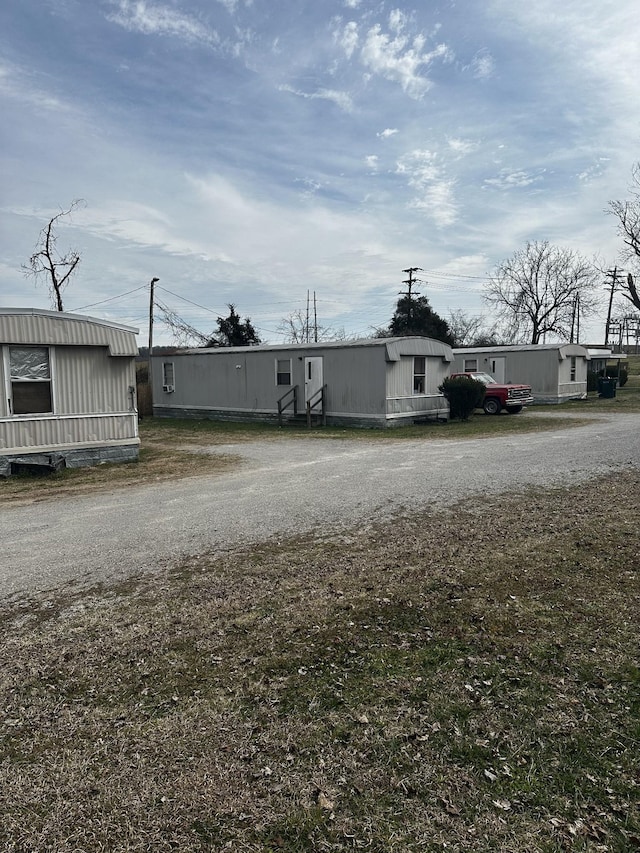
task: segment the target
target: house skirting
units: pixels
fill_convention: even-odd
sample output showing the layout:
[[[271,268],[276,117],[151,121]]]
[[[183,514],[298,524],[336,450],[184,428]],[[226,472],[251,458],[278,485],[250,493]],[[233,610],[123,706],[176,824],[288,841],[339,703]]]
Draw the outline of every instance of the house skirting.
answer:
[[[447,406],[438,409],[377,415],[360,413],[347,414],[327,412],[325,416],[327,426],[361,428],[375,428],[382,429],[399,427],[429,420],[447,420],[449,412]],[[202,407],[177,407],[154,405],[153,410],[154,416],[159,418],[188,419],[200,419],[227,422],[257,422],[279,424],[278,412],[217,409]],[[289,409],[283,413],[283,421],[290,424],[294,423],[301,424],[306,423],[306,413],[300,410],[295,417]],[[320,416],[319,410],[314,410],[312,414],[313,424],[317,423]]]
[[[135,439],[134,443],[105,446],[70,448],[53,447],[49,448],[39,448],[37,452],[8,452],[0,451],[0,477],[6,477],[12,475],[12,463],[18,466],[21,464],[46,467],[56,465],[62,458],[63,462],[61,467],[72,468],[89,467],[109,463],[120,463],[137,462],[139,455],[139,440]]]

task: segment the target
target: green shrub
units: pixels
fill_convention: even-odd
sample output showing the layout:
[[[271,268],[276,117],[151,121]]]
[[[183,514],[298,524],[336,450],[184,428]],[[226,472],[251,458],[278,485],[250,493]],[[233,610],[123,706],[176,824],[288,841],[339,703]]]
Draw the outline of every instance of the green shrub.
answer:
[[[438,388],[449,403],[451,419],[467,420],[475,408],[480,407],[485,395],[486,387],[481,381],[466,376],[464,377],[446,378]]]
[[[606,371],[606,376],[609,378],[618,378],[618,387],[622,387],[626,384],[628,377],[628,370],[626,366],[615,363],[617,364],[607,366]]]

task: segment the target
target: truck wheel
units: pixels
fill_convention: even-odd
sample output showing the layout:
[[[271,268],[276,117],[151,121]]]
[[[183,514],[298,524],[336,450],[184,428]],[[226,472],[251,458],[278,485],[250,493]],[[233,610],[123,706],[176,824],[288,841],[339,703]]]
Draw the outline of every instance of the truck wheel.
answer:
[[[511,414],[515,414],[521,412],[523,406],[516,406],[512,407],[509,407],[506,409],[507,413]]]
[[[490,398],[486,398],[483,404],[483,408],[484,412],[488,415],[495,415],[499,414],[501,410],[501,406],[500,401],[496,398]]]

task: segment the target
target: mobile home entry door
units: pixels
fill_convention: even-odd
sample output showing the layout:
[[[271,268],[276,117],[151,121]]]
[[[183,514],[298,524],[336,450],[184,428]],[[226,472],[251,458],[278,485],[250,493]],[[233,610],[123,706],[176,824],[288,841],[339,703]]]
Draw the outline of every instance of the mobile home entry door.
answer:
[[[505,383],[505,374],[506,370],[505,365],[506,361],[506,357],[500,357],[498,358],[490,358],[490,373],[498,383]]]
[[[319,392],[323,385],[323,357],[307,357],[305,360],[305,412],[306,410],[306,404],[313,398],[313,402],[317,403],[319,399],[314,396]]]

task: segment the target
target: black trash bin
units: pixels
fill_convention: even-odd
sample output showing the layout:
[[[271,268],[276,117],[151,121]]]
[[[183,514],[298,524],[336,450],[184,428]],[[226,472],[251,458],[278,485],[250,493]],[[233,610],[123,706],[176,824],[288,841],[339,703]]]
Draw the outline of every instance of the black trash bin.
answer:
[[[610,378],[600,377],[598,380],[598,394],[600,398],[615,398],[616,394],[616,388],[617,380],[614,378]]]

